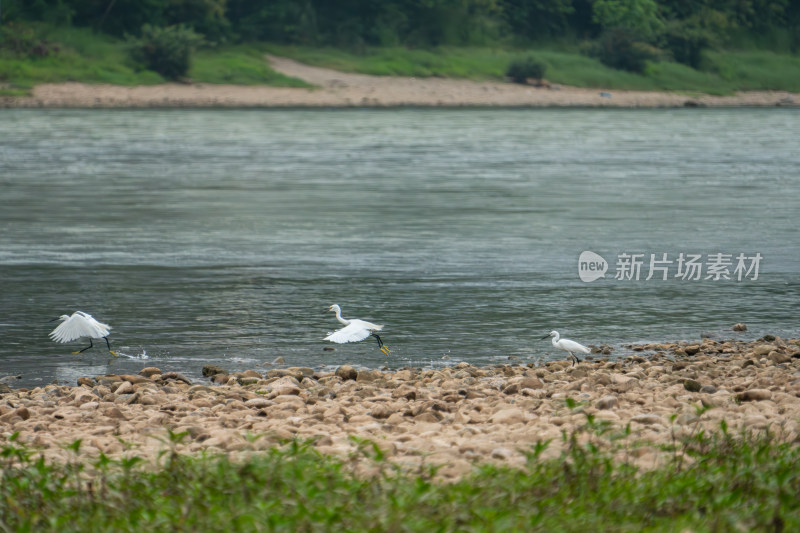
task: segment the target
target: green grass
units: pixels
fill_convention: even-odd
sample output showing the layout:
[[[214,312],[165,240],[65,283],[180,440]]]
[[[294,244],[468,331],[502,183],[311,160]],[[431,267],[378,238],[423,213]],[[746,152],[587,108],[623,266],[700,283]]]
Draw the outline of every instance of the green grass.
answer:
[[[127,46],[124,41],[83,29],[35,25],[37,37],[59,44],[59,51],[46,57],[30,58],[15,57],[6,52],[0,52],[0,96],[7,96],[25,94],[36,84],[75,81],[90,83],[106,83],[126,86],[159,84],[167,81],[157,73],[140,68],[129,57]],[[258,84],[295,87],[309,87],[305,82],[281,75],[270,68],[259,48],[255,46],[232,46],[224,48],[201,50],[195,54],[189,76],[194,81],[208,83],[226,83],[248,85]]]
[[[574,50],[555,50],[547,48],[532,50],[511,50],[480,48],[455,48],[443,47],[432,50],[412,50],[401,48],[366,49],[363,53],[358,54],[337,49],[268,45],[267,50],[274,54],[293,58],[304,63],[346,71],[377,75],[430,76],[456,77],[474,79],[503,79],[507,67],[514,58],[531,54],[547,63],[546,78],[552,82],[570,86],[603,88],[621,90],[666,90],[700,92],[715,94],[729,94],[737,90],[770,89],[800,91],[800,57],[763,51],[745,52],[707,52],[704,70],[695,70],[681,64],[669,62],[651,63],[643,75],[615,70]]]
[[[303,87],[308,88],[312,86],[304,81],[286,76],[276,72],[270,68],[260,47],[252,45],[239,45],[220,49],[208,50],[202,50],[196,53],[189,75],[192,80],[209,83],[248,85],[267,85],[291,87]]]
[[[738,90],[786,90],[795,92],[800,91],[800,57],[776,53],[768,51],[738,51],[734,52],[710,52],[706,53],[707,69],[720,78],[727,81]]]
[[[732,436],[724,428],[712,437],[701,433],[677,446],[673,460],[661,468],[643,472],[584,441],[577,435],[565,437],[565,451],[558,459],[540,459],[546,444],[532,446],[525,469],[479,466],[471,476],[450,484],[434,481],[435,468],[424,468],[409,472],[388,463],[377,448],[362,440],[363,460],[371,463],[377,472],[372,478],[353,474],[352,463],[318,455],[308,443],[293,442],[239,463],[223,457],[192,457],[166,452],[157,468],[134,459],[114,461],[102,456],[91,464],[79,461],[80,440],[69,447],[77,458],[67,464],[49,464],[12,440],[2,447],[1,460],[5,462],[0,483],[0,528],[4,531],[68,532],[187,531],[373,531],[377,532],[638,531],[800,531],[800,506],[796,501],[800,488],[800,447],[782,442],[767,434]],[[175,443],[182,435],[171,435]]]
[[[281,75],[272,70],[262,56],[264,52],[290,57],[306,63],[346,71],[377,75],[397,75],[423,77],[440,76],[480,80],[504,78],[507,67],[515,58],[531,54],[548,64],[545,76],[550,82],[571,86],[625,90],[667,90],[698,93],[729,94],[737,90],[761,90],[766,89],[800,91],[800,56],[763,51],[707,51],[701,71],[671,62],[651,63],[642,75],[611,69],[567,46],[556,49],[548,47],[532,50],[442,47],[429,50],[399,48],[368,48],[359,53],[329,48],[311,48],[260,43],[198,50],[188,77],[197,82],[251,85],[258,84],[294,87],[308,87],[304,82]],[[0,52],[0,95],[17,95],[28,91],[38,83],[73,81],[134,85],[164,83],[164,79],[156,73],[141,69],[130,60],[124,41],[82,29],[35,25],[37,36],[60,44],[60,52],[44,58],[19,58]]]

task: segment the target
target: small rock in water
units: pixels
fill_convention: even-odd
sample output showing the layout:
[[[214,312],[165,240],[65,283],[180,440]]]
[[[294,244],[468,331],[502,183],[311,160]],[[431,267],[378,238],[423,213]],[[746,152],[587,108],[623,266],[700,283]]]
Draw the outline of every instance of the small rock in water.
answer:
[[[210,365],[204,365],[202,369],[202,375],[205,377],[210,377],[214,376],[218,374],[226,374],[225,370],[215,365],[208,364]]]
[[[0,383],[8,384],[12,383],[17,380],[21,379],[22,378],[21,374],[16,376],[6,376],[2,378],[0,378]]]
[[[285,362],[284,358],[281,356],[277,356],[272,362],[273,365],[282,364],[286,363]]]
[[[324,348],[323,346],[323,351],[329,351],[327,352],[335,351],[335,347],[329,346],[325,346]]]
[[[747,327],[746,324],[742,323],[738,323],[733,326],[733,331],[739,331],[737,332],[747,331]]]

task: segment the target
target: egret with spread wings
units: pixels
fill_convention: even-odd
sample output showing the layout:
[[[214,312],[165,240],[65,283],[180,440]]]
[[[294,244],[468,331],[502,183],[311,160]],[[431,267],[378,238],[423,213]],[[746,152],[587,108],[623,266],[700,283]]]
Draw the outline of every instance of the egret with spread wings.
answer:
[[[388,355],[390,351],[384,344],[381,338],[376,332],[382,330],[383,325],[378,325],[358,319],[346,319],[341,317],[341,308],[335,304],[329,307],[328,311],[334,311],[339,322],[346,326],[330,334],[324,339],[336,343],[346,343],[362,341],[370,336],[375,337],[381,350],[384,354]]]
[[[93,347],[92,339],[104,339],[111,354],[117,357],[117,353],[111,350],[108,338],[110,326],[94,319],[90,314],[81,311],[77,311],[71,315],[62,315],[58,318],[51,321],[59,320],[63,322],[49,334],[52,340],[61,343],[70,342],[84,337],[88,337],[90,342],[89,346],[72,354],[78,354]]]

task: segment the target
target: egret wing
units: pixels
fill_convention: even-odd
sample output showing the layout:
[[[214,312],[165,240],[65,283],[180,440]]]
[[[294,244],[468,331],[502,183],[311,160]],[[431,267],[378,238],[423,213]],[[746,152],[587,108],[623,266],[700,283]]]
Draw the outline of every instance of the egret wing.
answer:
[[[108,335],[112,327],[95,319],[92,315],[81,311],[77,311],[76,314],[84,317],[89,325],[96,328],[100,333],[104,332],[103,336]]]
[[[356,323],[351,323],[351,324],[330,334],[324,339],[336,343],[345,343],[362,341],[371,335],[371,331],[362,324]]]
[[[49,335],[54,341],[62,343],[69,342],[83,337],[100,338],[109,335],[108,326],[93,319],[91,316],[84,313],[75,313],[53,330]]]
[[[370,331],[381,331],[384,326],[382,325],[378,325],[373,323],[358,319],[351,319],[351,325],[356,324],[360,325],[366,329]]]
[[[565,349],[572,352],[590,353],[590,350],[586,347],[577,342],[570,340],[566,339],[562,339],[561,342]]]

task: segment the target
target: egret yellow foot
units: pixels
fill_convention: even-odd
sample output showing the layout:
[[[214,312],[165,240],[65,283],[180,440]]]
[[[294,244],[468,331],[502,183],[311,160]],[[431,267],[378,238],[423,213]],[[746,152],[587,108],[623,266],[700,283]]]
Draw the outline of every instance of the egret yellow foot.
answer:
[[[383,345],[382,347],[381,345],[380,351],[382,351],[385,355],[389,355],[390,351],[387,346]]]
[[[110,350],[109,349],[109,353],[116,357],[118,357],[118,356],[117,352]]]
[[[81,351],[73,351],[75,352],[70,352],[74,355],[78,355],[82,353]]]

